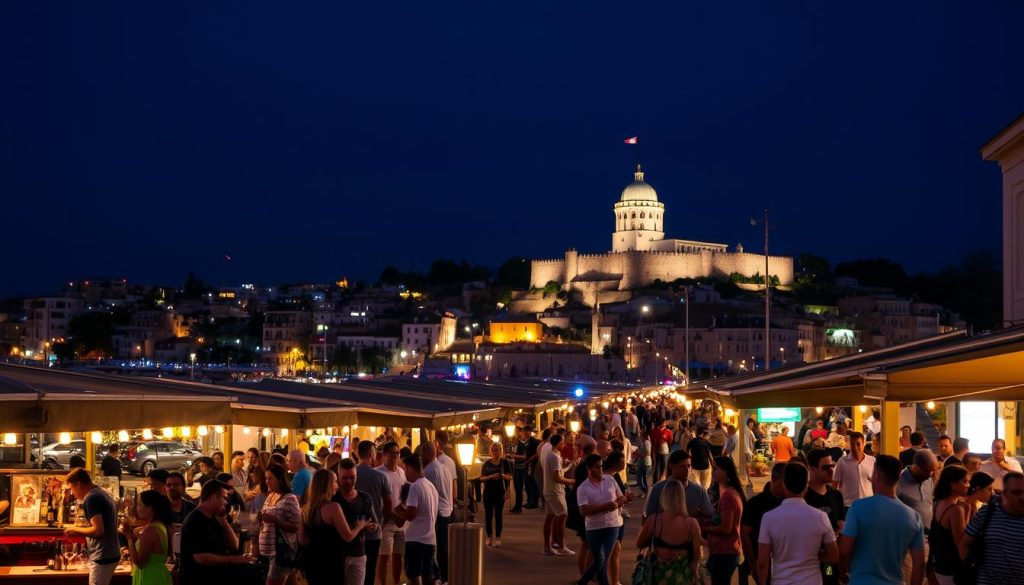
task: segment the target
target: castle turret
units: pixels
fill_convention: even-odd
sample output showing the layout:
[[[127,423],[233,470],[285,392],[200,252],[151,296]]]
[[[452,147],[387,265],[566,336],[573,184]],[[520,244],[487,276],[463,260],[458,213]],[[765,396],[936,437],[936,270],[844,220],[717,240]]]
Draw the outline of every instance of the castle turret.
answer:
[[[614,206],[615,222],[616,227],[612,237],[612,252],[618,252],[651,250],[653,241],[661,241],[664,237],[664,204],[658,201],[657,193],[645,180],[645,175],[638,162],[633,182],[622,191],[620,199]]]

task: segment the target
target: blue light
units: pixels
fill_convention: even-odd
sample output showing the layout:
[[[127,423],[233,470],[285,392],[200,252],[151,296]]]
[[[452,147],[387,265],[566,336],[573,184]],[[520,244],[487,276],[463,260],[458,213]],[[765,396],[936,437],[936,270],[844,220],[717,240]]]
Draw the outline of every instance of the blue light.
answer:
[[[574,391],[574,393],[575,397],[580,398],[582,397],[584,393],[584,389],[577,387]]]

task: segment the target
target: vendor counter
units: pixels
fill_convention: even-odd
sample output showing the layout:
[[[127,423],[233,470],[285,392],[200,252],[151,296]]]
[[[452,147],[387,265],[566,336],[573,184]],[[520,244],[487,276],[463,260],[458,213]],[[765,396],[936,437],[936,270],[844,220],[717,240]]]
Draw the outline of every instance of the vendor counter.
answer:
[[[88,583],[88,570],[84,568],[71,570],[58,571],[38,566],[22,566],[4,567],[0,566],[0,583],[30,583],[34,585],[66,584],[77,583]],[[131,564],[123,564],[118,566],[111,582],[112,585],[122,585],[131,583]]]

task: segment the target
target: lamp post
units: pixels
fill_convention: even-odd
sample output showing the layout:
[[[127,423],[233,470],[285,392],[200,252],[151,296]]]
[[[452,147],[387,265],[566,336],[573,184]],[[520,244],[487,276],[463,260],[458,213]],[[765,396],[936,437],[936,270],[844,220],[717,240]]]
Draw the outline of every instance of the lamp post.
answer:
[[[194,381],[194,372],[197,354],[193,351],[190,355],[191,366],[190,367],[190,379]]]
[[[684,382],[687,387],[690,383],[690,340],[689,317],[690,289],[688,285],[683,287],[684,292],[685,314],[685,378]]]
[[[750,225],[755,226],[762,223],[764,230],[764,245],[765,267],[764,281],[765,285],[765,328],[764,351],[764,371],[770,370],[770,360],[771,356],[770,345],[770,292],[769,257],[769,225],[768,216],[770,209],[766,207],[763,211],[763,219],[759,220],[754,218],[750,218]]]
[[[449,582],[470,585],[483,585],[483,528],[480,523],[468,523],[468,503],[469,489],[468,480],[469,470],[474,461],[476,446],[476,441],[471,439],[457,441],[455,446],[460,465],[464,468],[463,491],[463,524],[450,524],[449,529]]]

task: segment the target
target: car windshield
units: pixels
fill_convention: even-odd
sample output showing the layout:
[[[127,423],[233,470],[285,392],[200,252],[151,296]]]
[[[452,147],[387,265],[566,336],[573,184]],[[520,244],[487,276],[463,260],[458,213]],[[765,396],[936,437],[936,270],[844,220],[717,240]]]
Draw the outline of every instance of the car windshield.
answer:
[[[146,444],[142,443],[137,446],[137,451],[145,451],[149,450],[149,448]]]

